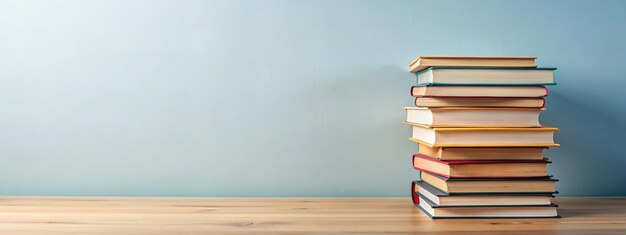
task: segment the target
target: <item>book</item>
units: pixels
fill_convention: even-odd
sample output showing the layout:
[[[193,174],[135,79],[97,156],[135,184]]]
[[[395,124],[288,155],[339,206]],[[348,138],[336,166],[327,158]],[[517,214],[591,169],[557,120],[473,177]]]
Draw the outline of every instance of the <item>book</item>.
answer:
[[[523,56],[419,56],[410,63],[410,72],[415,73],[432,66],[480,66],[503,67],[536,67],[535,61],[537,57]]]
[[[410,92],[412,96],[417,97],[421,96],[432,97],[544,97],[548,95],[548,91],[546,87],[542,86],[413,86]]]
[[[545,147],[447,147],[433,148],[419,143],[418,152],[419,154],[434,158],[441,160],[540,160],[544,158],[542,153]]]
[[[413,165],[415,169],[448,178],[520,178],[543,177],[547,177],[547,164],[551,163],[545,159],[539,160],[456,160],[442,161],[418,154],[413,154]]]
[[[539,116],[543,109],[523,108],[478,108],[456,107],[433,108],[413,107],[405,107],[407,115],[406,122],[409,123],[426,125],[430,127],[540,127]]]
[[[553,71],[557,68],[497,68],[475,67],[430,67],[417,73],[417,85],[423,86],[442,85],[464,85],[469,86],[474,85],[487,86],[507,86],[550,85],[554,85]]]
[[[542,108],[545,104],[545,100],[542,98],[507,98],[463,97],[416,97],[413,104],[417,107],[497,107],[520,108]]]
[[[422,181],[436,188],[449,195],[464,194],[473,194],[477,193],[481,194],[488,193],[494,194],[507,193],[525,194],[523,193],[548,193],[553,194],[558,192],[555,189],[555,185],[558,180],[550,177],[528,178],[448,178],[434,174],[422,171],[420,177]]]
[[[524,194],[508,193],[495,194],[491,193],[474,193],[468,194],[461,193],[453,195],[450,195],[422,181],[414,181],[412,184],[412,192],[417,193],[439,206],[455,206],[478,205],[488,206],[505,205],[550,205],[551,203],[552,194],[547,193],[522,193]]]
[[[543,205],[497,205],[491,206],[475,205],[453,206],[439,206],[417,193],[413,193],[413,200],[417,207],[427,214],[430,218],[558,218],[557,209],[557,204]]]
[[[413,133],[409,140],[431,147],[555,147],[560,145],[554,143],[553,134],[559,128],[547,127],[521,128],[495,127],[491,128],[471,127],[466,128],[448,127],[431,127],[419,124],[409,123],[405,122],[405,124],[412,125],[413,129]]]

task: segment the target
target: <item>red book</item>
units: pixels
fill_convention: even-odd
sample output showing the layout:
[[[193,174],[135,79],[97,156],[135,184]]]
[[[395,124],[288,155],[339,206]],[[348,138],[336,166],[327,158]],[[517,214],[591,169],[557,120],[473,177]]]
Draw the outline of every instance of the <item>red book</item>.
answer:
[[[551,163],[545,159],[539,160],[453,160],[443,161],[419,154],[413,154],[413,165],[415,169],[448,178],[523,178],[548,177],[547,168],[547,164]]]
[[[543,108],[545,105],[545,100],[542,98],[510,97],[429,97],[421,96],[415,98],[414,103],[415,107],[496,107],[519,108]]]

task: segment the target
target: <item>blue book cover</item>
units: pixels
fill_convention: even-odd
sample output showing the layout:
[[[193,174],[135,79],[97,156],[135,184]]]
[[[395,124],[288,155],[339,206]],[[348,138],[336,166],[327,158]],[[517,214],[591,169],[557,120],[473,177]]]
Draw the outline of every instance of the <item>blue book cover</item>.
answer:
[[[433,66],[415,73],[416,75],[416,81],[419,86],[537,86],[552,85],[556,85],[556,81],[548,82],[539,82],[535,83],[531,82],[510,83],[506,82],[498,83],[470,82],[440,82],[420,81],[420,75],[424,74],[440,69],[451,70],[449,69],[480,70],[535,70],[533,71],[542,70],[546,70],[553,71],[557,68],[549,67],[521,68],[519,67],[492,67],[474,66],[470,67],[464,66]]]

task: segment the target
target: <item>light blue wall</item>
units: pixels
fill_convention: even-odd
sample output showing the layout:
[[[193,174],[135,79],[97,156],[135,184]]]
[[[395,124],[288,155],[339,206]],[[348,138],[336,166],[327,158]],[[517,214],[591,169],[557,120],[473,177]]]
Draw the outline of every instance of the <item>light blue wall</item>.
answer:
[[[564,147],[548,151],[553,162],[551,172],[562,180],[557,187],[565,195],[626,195],[626,123],[626,1],[0,1],[0,195],[137,195],[164,196],[407,196],[409,184],[417,175],[410,165],[410,156],[417,146],[407,141],[411,128],[402,125],[403,107],[412,104],[408,91],[413,81],[406,64],[417,55],[536,55],[541,66],[556,66],[559,85],[551,88],[543,123],[562,128],[556,138]]]

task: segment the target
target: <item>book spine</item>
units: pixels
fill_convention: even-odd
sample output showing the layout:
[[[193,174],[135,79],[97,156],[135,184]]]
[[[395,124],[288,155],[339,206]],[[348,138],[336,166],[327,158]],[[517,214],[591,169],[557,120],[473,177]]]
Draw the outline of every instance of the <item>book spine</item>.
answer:
[[[412,182],[411,185],[411,197],[414,205],[419,205],[419,196],[416,192],[416,186],[415,182]]]

